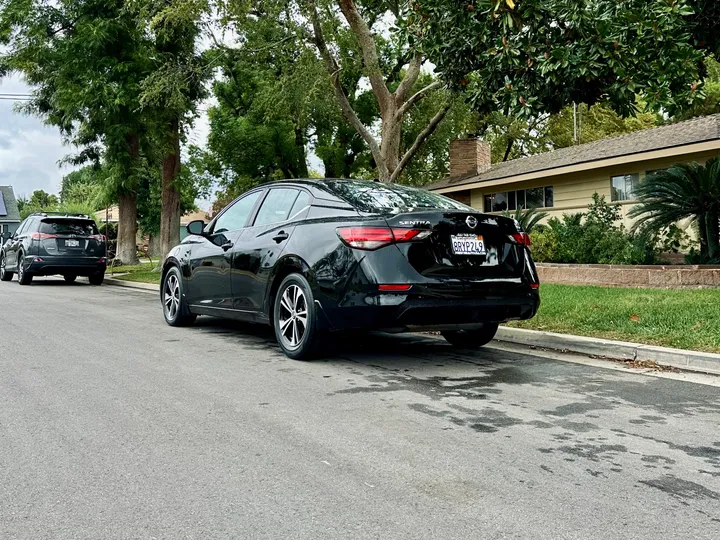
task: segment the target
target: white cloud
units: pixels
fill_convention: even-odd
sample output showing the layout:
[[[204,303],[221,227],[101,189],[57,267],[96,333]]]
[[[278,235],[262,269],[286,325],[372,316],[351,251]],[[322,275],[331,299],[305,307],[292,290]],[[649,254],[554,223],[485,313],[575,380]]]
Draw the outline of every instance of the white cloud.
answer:
[[[0,100],[0,184],[13,186],[16,195],[30,195],[32,191],[40,189],[57,194],[63,176],[73,169],[69,166],[61,166],[57,163],[73,149],[63,145],[58,129],[43,124],[42,120],[13,111],[17,102],[6,100]],[[28,94],[31,89],[17,76],[11,76],[0,82],[0,93]]]

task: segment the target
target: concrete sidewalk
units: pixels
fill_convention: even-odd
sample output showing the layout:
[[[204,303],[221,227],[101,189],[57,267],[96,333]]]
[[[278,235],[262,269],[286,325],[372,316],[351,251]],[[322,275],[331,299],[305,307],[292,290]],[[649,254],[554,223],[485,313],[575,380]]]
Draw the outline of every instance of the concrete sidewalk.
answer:
[[[500,326],[495,339],[501,341],[563,351],[567,351],[612,359],[647,361],[653,361],[662,366],[667,366],[690,371],[720,375],[720,354],[685,350],[628,342],[615,341],[603,339],[514,328]]]

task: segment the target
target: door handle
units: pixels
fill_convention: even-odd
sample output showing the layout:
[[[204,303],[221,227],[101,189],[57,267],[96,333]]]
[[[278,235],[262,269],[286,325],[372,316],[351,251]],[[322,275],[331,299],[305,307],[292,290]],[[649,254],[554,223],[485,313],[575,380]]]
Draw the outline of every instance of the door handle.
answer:
[[[220,247],[225,251],[227,251],[235,245],[231,242],[229,241],[225,243]]]
[[[281,242],[286,240],[289,238],[289,234],[283,231],[280,231],[277,235],[273,237],[273,240],[277,243],[281,243]]]

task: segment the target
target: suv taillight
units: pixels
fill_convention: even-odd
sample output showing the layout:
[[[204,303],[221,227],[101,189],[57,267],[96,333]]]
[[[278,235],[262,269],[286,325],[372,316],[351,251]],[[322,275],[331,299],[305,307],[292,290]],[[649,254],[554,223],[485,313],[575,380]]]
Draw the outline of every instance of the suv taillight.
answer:
[[[92,235],[87,238],[103,243],[107,240],[106,239],[105,235]]]
[[[344,243],[353,248],[367,250],[374,250],[394,243],[407,242],[413,240],[420,240],[428,237],[433,232],[426,230],[397,228],[381,227],[341,227],[337,229],[337,234]]]
[[[37,232],[33,232],[30,237],[34,240],[52,239],[57,238],[57,235]]]

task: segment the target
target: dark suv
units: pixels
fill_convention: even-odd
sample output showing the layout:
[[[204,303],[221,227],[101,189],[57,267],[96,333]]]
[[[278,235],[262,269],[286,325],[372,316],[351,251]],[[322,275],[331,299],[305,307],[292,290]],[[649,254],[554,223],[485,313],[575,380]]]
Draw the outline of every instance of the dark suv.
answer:
[[[0,281],[11,281],[14,273],[18,273],[18,280],[21,285],[29,285],[35,276],[62,275],[67,282],[73,282],[79,276],[87,276],[92,285],[99,285],[103,283],[106,266],[106,238],[99,233],[96,224],[89,216],[72,214],[36,213],[28,217],[20,226],[17,231],[0,249]]]

